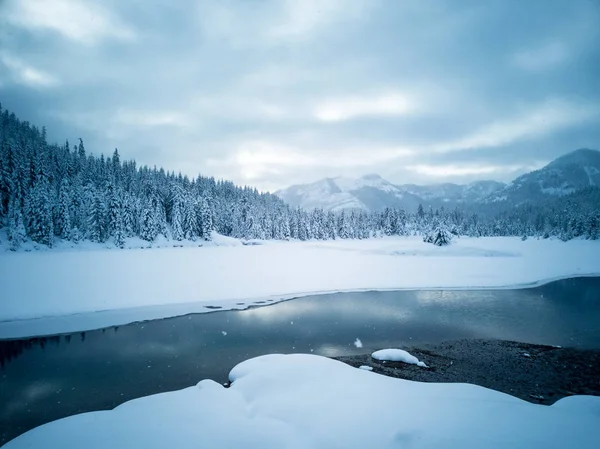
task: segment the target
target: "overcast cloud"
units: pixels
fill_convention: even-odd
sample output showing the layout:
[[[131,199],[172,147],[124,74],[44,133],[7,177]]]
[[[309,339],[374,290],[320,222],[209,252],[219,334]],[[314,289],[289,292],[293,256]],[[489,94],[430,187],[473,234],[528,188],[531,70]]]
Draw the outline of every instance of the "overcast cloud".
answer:
[[[396,183],[486,180],[509,180],[564,153],[581,147],[600,148],[600,2],[596,0],[490,0],[482,1],[320,0],[154,1],[0,0],[0,99],[2,105],[38,126],[46,125],[51,141],[83,139],[89,152],[111,154],[116,146],[124,158],[194,176],[201,173],[269,190],[337,175],[357,176],[375,172]]]

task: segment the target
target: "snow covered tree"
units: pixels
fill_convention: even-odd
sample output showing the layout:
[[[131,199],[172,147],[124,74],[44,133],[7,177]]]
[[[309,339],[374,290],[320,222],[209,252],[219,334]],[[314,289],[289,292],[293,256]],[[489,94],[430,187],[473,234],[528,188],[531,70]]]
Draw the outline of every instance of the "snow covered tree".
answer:
[[[9,217],[8,236],[10,243],[10,250],[15,251],[20,248],[22,244],[26,241],[26,232],[21,213],[18,209],[16,209],[9,212]]]
[[[125,245],[126,232],[123,220],[123,216],[120,212],[116,217],[114,225],[114,240],[115,246],[122,249]]]
[[[96,191],[94,195],[88,220],[88,238],[95,242],[102,243],[106,241],[108,237],[107,207],[103,193],[102,192]]]
[[[157,221],[154,207],[152,201],[148,200],[142,208],[140,220],[140,238],[147,241],[152,242],[158,237],[159,233]]]
[[[200,236],[206,241],[211,241],[211,233],[213,230],[213,220],[212,211],[209,203],[209,199],[205,197],[200,200]],[[252,223],[254,220],[247,217],[247,222]],[[251,229],[249,229],[248,228],[246,236],[250,235]],[[249,224],[250,228],[252,227],[251,223],[250,226]]]
[[[71,232],[72,228],[71,223],[71,208],[72,204],[71,191],[68,179],[64,178],[60,187],[57,210],[56,217],[55,233],[60,237],[67,240],[71,240]]]
[[[176,198],[173,204],[171,221],[172,219],[171,227],[171,231],[173,239],[177,241],[180,241],[184,239],[184,233],[182,225],[183,217],[182,210],[182,206],[180,198]]]
[[[54,244],[54,233],[52,207],[52,202],[50,194],[48,181],[45,176],[40,175],[34,186],[27,196],[25,210],[27,222],[27,229],[29,236],[35,241],[47,245],[50,247]]]
[[[431,243],[437,246],[442,246],[449,245],[452,239],[452,236],[444,226],[437,226],[431,231],[424,235],[423,241],[427,243]]]

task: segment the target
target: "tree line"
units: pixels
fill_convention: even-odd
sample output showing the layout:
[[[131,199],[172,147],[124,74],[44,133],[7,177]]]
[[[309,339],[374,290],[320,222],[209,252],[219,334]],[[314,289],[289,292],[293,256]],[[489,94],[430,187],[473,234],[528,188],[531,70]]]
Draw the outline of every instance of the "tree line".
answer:
[[[122,161],[117,149],[108,157],[89,154],[80,138],[76,144],[48,144],[45,131],[22,120],[0,106],[0,227],[6,227],[11,249],[17,249],[28,239],[51,247],[57,238],[74,242],[89,240],[102,243],[109,242],[120,248],[125,247],[127,238],[136,237],[152,242],[162,235],[173,240],[210,240],[213,231],[228,236],[245,239],[308,239],[366,238],[378,235],[421,235],[441,226],[456,235],[483,236],[509,235],[572,238],[582,236],[594,239],[598,237],[600,201],[599,189],[589,189],[540,205],[526,204],[504,213],[491,215],[467,212],[458,208],[447,210],[420,206],[416,214],[392,207],[372,214],[358,209],[334,212],[317,209],[310,211],[291,208],[276,196],[248,187],[236,186],[231,182],[204,176],[192,178],[156,167],[138,166],[134,160]]]

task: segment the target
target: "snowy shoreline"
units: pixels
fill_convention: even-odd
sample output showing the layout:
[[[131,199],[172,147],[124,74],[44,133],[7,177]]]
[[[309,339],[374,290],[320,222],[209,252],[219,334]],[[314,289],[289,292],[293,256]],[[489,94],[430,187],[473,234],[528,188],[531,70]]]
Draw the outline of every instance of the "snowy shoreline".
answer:
[[[343,293],[355,293],[409,291],[474,291],[515,290],[541,287],[547,284],[561,280],[590,277],[600,277],[600,271],[596,273],[568,275],[521,284],[499,286],[463,287],[434,287],[416,288],[412,287],[400,288],[374,288],[305,292],[269,297],[223,300],[216,306],[207,305],[205,302],[193,303],[168,304],[156,306],[142,306],[128,309],[101,310],[93,312],[54,316],[45,316],[33,318],[0,321],[0,339],[11,340],[15,339],[32,338],[83,332],[161,319],[166,319],[195,314],[215,313],[270,306],[283,302],[313,296],[328,296]],[[135,318],[141,316],[145,318]]]
[[[44,447],[49,441],[60,448],[101,447],[197,447],[199,441],[213,448],[230,447],[292,448],[369,447],[375,440],[380,448],[404,447],[407,442],[414,448],[446,447],[479,448],[484,441],[486,447],[562,447],[566,444],[580,448],[595,448],[600,434],[597,424],[600,397],[574,396],[561,399],[551,406],[536,405],[511,396],[478,386],[461,383],[421,383],[387,377],[351,367],[339,361],[313,355],[299,354],[288,355],[272,354],[247,360],[235,366],[229,373],[231,384],[228,388],[211,380],[201,380],[196,386],[128,401],[112,410],[79,414],[37,427],[7,443],[6,448]]]
[[[447,247],[437,248],[416,238],[393,237],[384,239],[293,242],[267,242],[260,246],[221,246],[181,249],[106,251],[54,251],[0,254],[0,272],[4,278],[0,302],[0,338],[19,338],[84,331],[141,321],[222,310],[237,310],[307,296],[354,292],[406,290],[475,290],[531,288],[556,280],[574,277],[600,276],[600,241],[521,240],[517,238],[460,238]]]

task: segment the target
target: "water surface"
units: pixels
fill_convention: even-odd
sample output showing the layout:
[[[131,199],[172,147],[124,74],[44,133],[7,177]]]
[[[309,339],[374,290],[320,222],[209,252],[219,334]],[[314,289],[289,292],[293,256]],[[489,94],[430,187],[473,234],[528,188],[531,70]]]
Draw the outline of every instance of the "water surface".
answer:
[[[532,289],[487,291],[411,291],[348,293],[307,297],[243,311],[232,311],[184,316],[64,336],[0,342],[0,444],[35,426],[61,417],[92,410],[109,409],[129,399],[190,386],[207,377],[225,383],[229,371],[234,365],[246,359],[268,353],[311,353],[329,356],[349,355],[369,352],[386,347],[408,346],[466,338],[491,338],[570,347],[600,349],[600,278],[579,278],[559,281]],[[362,349],[355,346],[357,337],[362,342]]]

